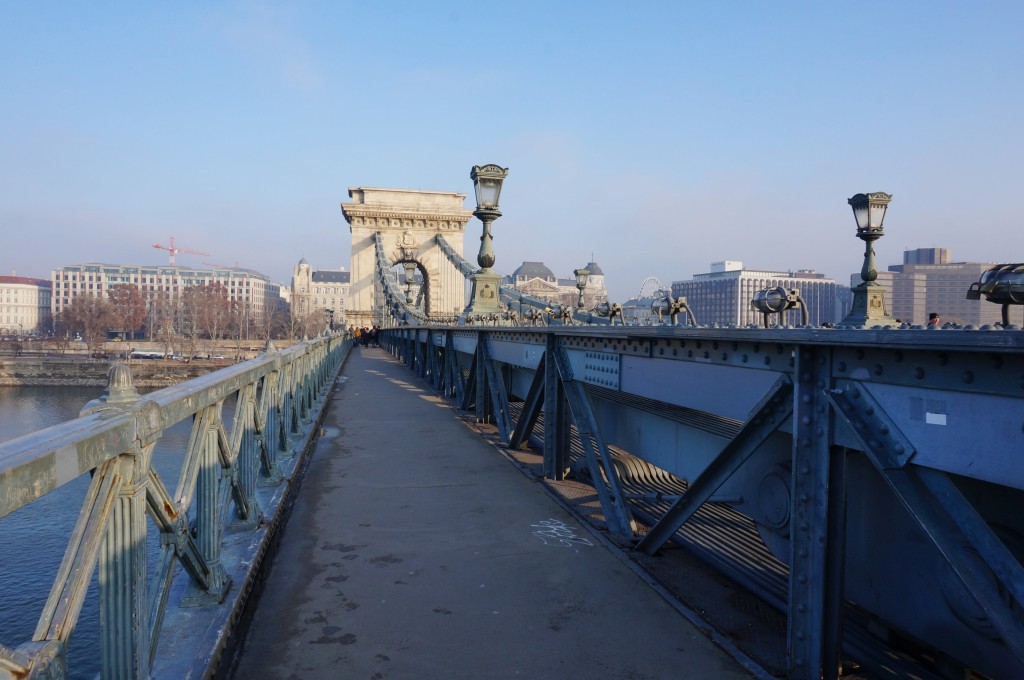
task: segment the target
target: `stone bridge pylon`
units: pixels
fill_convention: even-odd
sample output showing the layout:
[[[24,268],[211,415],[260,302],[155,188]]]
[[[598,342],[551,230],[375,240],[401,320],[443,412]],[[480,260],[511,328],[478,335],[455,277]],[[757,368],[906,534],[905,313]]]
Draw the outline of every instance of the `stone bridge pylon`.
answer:
[[[350,227],[351,237],[351,282],[349,295],[346,301],[346,317],[351,325],[359,327],[381,324],[384,316],[384,298],[375,272],[376,258],[374,235],[380,231],[389,268],[402,263],[414,263],[423,279],[423,312],[432,317],[441,318],[462,312],[465,306],[465,278],[449,261],[436,244],[434,237],[441,234],[460,255],[463,251],[463,238],[466,225],[473,213],[463,206],[466,194],[450,192],[354,187],[348,190],[352,202],[340,204],[343,214]]]

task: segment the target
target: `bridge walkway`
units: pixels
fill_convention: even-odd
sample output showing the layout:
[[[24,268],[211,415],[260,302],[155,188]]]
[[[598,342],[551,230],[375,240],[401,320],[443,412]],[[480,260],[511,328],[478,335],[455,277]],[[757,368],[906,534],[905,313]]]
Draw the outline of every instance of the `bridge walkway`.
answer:
[[[333,392],[324,435],[318,443],[270,569],[234,673],[235,678],[557,678],[748,678],[752,675],[706,637],[538,485],[513,466],[468,423],[382,349],[362,348],[353,351]]]

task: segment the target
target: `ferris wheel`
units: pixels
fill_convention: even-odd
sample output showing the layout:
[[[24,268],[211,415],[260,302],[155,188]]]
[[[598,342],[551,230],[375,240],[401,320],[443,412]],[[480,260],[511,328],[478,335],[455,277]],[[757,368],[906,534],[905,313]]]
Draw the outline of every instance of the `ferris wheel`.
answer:
[[[666,288],[658,278],[652,276],[647,278],[642,282],[638,296],[639,299],[648,298],[654,298],[658,292],[667,290]]]

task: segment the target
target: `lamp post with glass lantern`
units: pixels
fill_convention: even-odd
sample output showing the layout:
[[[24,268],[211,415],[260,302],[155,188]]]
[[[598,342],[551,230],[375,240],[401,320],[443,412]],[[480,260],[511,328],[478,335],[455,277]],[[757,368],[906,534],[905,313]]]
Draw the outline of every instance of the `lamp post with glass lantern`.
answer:
[[[417,267],[416,262],[407,262],[403,264],[405,272],[406,301],[408,305],[412,305],[414,300],[412,292],[412,288]]]
[[[581,310],[585,307],[583,298],[588,279],[590,272],[587,268],[575,269],[574,273],[576,280],[576,286],[579,291],[579,296],[576,307]]]
[[[481,166],[473,166],[470,177],[474,182],[477,206],[473,213],[483,224],[480,249],[477,258],[480,269],[471,275],[472,291],[470,303],[463,314],[483,315],[501,311],[498,292],[501,275],[491,270],[496,260],[492,244],[491,225],[501,214],[499,207],[499,201],[502,184],[509,170],[494,164]]]
[[[857,223],[857,237],[865,242],[865,251],[861,274],[862,283],[852,288],[853,297],[851,310],[841,323],[852,326],[890,325],[896,322],[885,310],[884,288],[876,282],[877,272],[873,243],[884,235],[883,224],[886,211],[892,195],[881,192],[867,194],[858,194],[848,199]]]

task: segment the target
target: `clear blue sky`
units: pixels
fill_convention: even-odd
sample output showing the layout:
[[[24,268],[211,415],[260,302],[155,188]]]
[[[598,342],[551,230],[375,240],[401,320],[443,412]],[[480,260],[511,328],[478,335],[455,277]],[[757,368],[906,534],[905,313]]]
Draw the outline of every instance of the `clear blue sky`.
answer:
[[[494,231],[498,271],[510,272],[524,260],[543,260],[561,277],[593,258],[604,268],[613,300],[633,296],[647,275],[670,282],[707,270],[710,261],[732,259],[761,268],[815,268],[843,282],[860,267],[863,252],[846,199],[857,192],[884,191],[894,194],[877,255],[882,266],[899,262],[904,247],[949,246],[956,260],[1023,261],[1021,210],[1024,102],[1024,2],[613,2],[548,0],[544,2],[124,2],[76,3],[7,2],[0,5],[0,272],[46,278],[55,266],[92,261],[141,264],[166,263],[166,253],[150,247],[175,235],[178,246],[210,252],[208,257],[179,255],[179,264],[213,262],[254,268],[284,282],[303,255],[317,268],[349,266],[350,240],[339,206],[351,185],[471,192],[470,166],[493,162],[511,168]],[[467,228],[466,249],[472,260],[479,244],[479,221]]]

